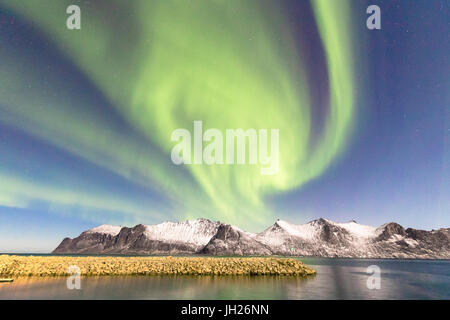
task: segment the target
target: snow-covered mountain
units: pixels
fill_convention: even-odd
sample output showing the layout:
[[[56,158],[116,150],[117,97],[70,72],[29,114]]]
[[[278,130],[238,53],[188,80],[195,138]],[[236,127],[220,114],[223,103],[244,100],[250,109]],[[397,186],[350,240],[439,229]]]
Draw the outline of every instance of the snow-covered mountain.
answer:
[[[78,237],[73,239],[65,238],[59,246],[54,251],[54,253],[72,253],[95,254],[101,253],[126,254],[172,254],[195,253],[201,250],[217,232],[218,228],[222,224],[205,219],[193,220],[175,223],[173,222],[166,222],[155,225],[137,225],[133,228],[104,225],[85,231]]]
[[[198,220],[193,220],[175,223],[176,222],[166,222],[156,225],[146,225],[145,235],[149,240],[158,241],[162,241],[170,243],[186,243],[198,247],[203,248],[217,232],[220,225],[220,222],[212,222],[206,219],[196,219]]]
[[[285,255],[331,257],[376,258],[399,258],[450,259],[450,228],[428,231],[405,228],[395,223],[387,223],[377,228],[359,224],[354,221],[346,223],[336,223],[322,218],[299,226],[279,219],[270,227],[259,233],[246,232],[235,226],[211,221],[207,219],[200,219],[181,222],[166,222],[155,225],[138,225],[132,228],[104,225],[85,231],[78,237],[73,239],[65,238],[53,253],[116,254],[197,254],[220,255]]]

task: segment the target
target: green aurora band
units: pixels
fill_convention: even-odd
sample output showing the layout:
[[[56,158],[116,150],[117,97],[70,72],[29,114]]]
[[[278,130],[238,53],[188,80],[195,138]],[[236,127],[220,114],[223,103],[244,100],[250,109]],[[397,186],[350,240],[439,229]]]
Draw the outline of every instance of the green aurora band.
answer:
[[[110,195],[104,190],[88,189],[103,196],[97,198],[84,195],[67,182],[64,192],[48,185],[41,189],[20,175],[10,176],[0,173],[2,181],[0,205],[24,206],[23,199],[39,198],[63,205],[75,204],[93,208],[120,211],[138,221],[147,214],[158,220],[170,216],[177,219],[199,217],[218,219],[241,226],[254,228],[269,223],[274,217],[264,198],[268,196],[297,188],[321,174],[346,146],[354,116],[354,85],[349,1],[311,1],[326,57],[330,92],[330,105],[323,132],[317,141],[311,142],[311,107],[306,71],[302,63],[301,52],[285,22],[285,14],[275,1],[238,1],[234,0],[188,1],[111,1],[81,2],[82,30],[70,31],[65,28],[65,8],[74,1],[41,0],[32,6],[28,1],[2,0],[2,4],[34,23],[62,53],[70,59],[110,101],[112,106],[138,132],[148,139],[148,144],[113,127],[103,115],[92,112],[88,118],[76,111],[90,103],[72,92],[57,76],[49,81],[48,88],[39,80],[39,71],[22,57],[0,49],[0,59],[5,62],[0,71],[0,103],[7,109],[0,116],[1,121],[19,128],[73,154],[105,168],[133,182],[151,189],[170,200],[173,206],[151,210],[149,202]],[[202,165],[174,166],[170,160],[170,151],[174,144],[169,138],[176,127],[192,130],[193,120],[202,120],[204,128],[280,129],[280,165],[278,175],[262,176],[258,165]],[[49,94],[49,89],[63,92],[57,97]],[[24,92],[25,83],[34,83],[33,87]]]

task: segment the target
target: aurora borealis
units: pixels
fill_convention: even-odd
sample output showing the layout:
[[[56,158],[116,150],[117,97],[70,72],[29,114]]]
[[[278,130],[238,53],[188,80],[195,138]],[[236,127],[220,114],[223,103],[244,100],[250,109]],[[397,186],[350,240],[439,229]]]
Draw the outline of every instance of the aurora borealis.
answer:
[[[409,210],[427,183],[437,188],[429,199],[424,198],[420,205],[436,214],[425,227],[449,223],[448,140],[448,46],[438,35],[430,37],[425,29],[417,29],[411,40],[388,30],[398,30],[397,21],[405,10],[411,11],[404,24],[417,20],[444,33],[446,1],[416,5],[428,14],[413,14],[414,7],[401,6],[405,1],[394,1],[383,19],[384,31],[365,30],[365,4],[346,0],[278,1],[196,0],[70,1],[38,0],[39,4],[23,0],[0,0],[0,215],[11,221],[11,238],[23,217],[32,215],[36,230],[50,221],[76,233],[86,225],[151,223],[200,217],[224,221],[250,230],[268,226],[278,217],[298,222],[318,216],[340,219],[360,219],[368,224],[396,220],[413,226],[417,223]],[[194,120],[200,120],[208,128],[280,129],[279,172],[275,175],[260,175],[260,165],[204,165],[176,166],[170,161],[171,133],[178,128],[191,128]],[[374,190],[383,190],[391,176],[390,186],[398,190],[398,180],[405,184],[403,206],[395,207],[384,193],[376,199]],[[82,14],[82,30],[66,30],[66,9],[69,4],[79,4]],[[407,128],[395,123],[396,117],[417,117],[412,127],[427,133],[409,145]],[[402,61],[403,49],[417,45],[418,55]],[[395,83],[400,91],[394,93],[382,84],[392,81],[396,71],[401,74]],[[376,201],[375,211],[381,210],[378,202],[386,204],[381,217],[366,209]],[[417,79],[422,86],[412,93],[408,91],[410,81]],[[432,157],[429,149],[413,149],[431,141],[435,143]],[[419,71],[421,64],[427,65],[426,71],[416,74],[410,69],[413,63]],[[417,115],[425,106],[420,102],[432,105],[421,119]],[[399,142],[388,147],[382,139]],[[395,48],[395,42],[405,43],[405,48]],[[394,54],[390,57],[381,51],[391,49]],[[431,62],[426,52],[436,52]],[[400,177],[396,165],[405,170]],[[395,160],[386,160],[390,151]],[[380,170],[380,175],[367,176]]]

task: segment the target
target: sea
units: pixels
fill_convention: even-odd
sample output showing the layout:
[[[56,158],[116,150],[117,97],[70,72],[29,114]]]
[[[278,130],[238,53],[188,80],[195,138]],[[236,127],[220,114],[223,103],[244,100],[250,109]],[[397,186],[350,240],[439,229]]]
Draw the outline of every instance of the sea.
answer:
[[[0,283],[0,299],[140,299],[204,299],[209,300],[232,299],[240,300],[273,299],[334,299],[450,299],[450,260],[413,260],[312,258],[298,257],[298,259],[317,270],[317,275],[304,278],[287,276],[121,276],[81,277],[79,289],[67,285],[68,277],[28,277],[15,279],[10,283]]]

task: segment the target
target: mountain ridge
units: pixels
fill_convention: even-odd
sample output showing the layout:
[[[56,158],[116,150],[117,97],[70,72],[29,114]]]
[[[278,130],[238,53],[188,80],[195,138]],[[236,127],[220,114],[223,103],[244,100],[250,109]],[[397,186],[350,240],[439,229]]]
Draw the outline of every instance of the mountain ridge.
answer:
[[[235,226],[217,221],[201,218],[179,222],[165,222],[154,225],[139,224],[131,228],[111,225],[102,225],[85,231],[75,238],[65,238],[52,253],[59,254],[157,254],[165,255],[182,254],[231,255],[270,255],[358,258],[405,258],[428,259],[450,259],[450,228],[444,228],[428,231],[409,228],[406,229],[394,222],[386,223],[378,227],[362,225],[352,221],[345,223],[338,223],[322,218],[298,225],[279,219],[272,225],[258,233],[246,232]]]

